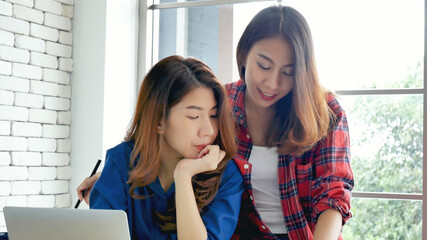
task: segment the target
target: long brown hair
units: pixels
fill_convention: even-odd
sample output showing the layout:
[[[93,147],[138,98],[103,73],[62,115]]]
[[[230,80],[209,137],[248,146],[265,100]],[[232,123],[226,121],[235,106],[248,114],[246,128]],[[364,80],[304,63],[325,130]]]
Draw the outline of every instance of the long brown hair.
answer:
[[[295,58],[294,79],[294,88],[289,94],[277,102],[275,116],[267,134],[266,146],[278,146],[278,152],[281,154],[300,154],[309,149],[319,141],[326,136],[335,121],[335,116],[330,108],[328,107],[327,98],[328,91],[320,85],[315,62],[313,45],[311,33],[308,24],[303,16],[296,10],[290,7],[277,5],[266,8],[260,11],[251,21],[246,28],[239,41],[237,48],[237,62],[240,77],[245,81],[245,65],[246,59],[250,50],[254,44],[263,39],[281,36],[283,40],[289,42],[293,48]]]
[[[131,124],[126,135],[125,140],[134,142],[134,148],[131,155],[129,178],[128,184],[131,184],[130,191],[131,196],[135,198],[145,198],[149,196],[139,196],[134,191],[139,187],[146,186],[156,179],[160,165],[159,148],[160,138],[157,131],[157,127],[163,117],[167,120],[170,109],[182,100],[184,96],[199,87],[205,87],[213,90],[218,109],[217,114],[219,125],[219,132],[214,142],[227,154],[216,170],[199,174],[193,177],[192,182],[196,200],[199,211],[213,200],[217,192],[220,180],[228,159],[232,158],[236,153],[235,130],[230,108],[228,104],[226,91],[207,65],[196,59],[177,56],[171,56],[162,60],[152,67],[144,79],[140,89],[135,113]],[[176,229],[175,204],[172,203],[168,213],[157,213],[153,215],[162,229],[168,231]]]

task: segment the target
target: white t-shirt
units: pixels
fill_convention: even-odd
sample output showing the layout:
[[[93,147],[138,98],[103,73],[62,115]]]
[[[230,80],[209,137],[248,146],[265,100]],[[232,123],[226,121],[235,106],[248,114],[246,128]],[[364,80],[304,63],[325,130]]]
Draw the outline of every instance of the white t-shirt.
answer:
[[[265,147],[253,146],[249,160],[252,165],[251,181],[256,208],[264,222],[272,233],[279,234],[288,233],[285,225],[281,208],[280,193],[278,184],[277,167],[278,155],[276,147],[270,148]]]

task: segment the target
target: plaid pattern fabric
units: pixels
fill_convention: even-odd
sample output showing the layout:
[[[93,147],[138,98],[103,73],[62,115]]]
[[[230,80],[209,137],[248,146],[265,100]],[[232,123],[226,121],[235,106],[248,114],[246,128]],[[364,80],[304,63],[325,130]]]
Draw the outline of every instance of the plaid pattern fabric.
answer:
[[[312,239],[315,226],[318,216],[324,211],[331,208],[337,210],[342,214],[343,224],[351,217],[350,208],[351,191],[354,185],[353,175],[350,165],[350,142],[346,117],[345,113],[333,95],[329,93],[328,104],[337,117],[337,124],[327,137],[318,143],[310,150],[300,156],[286,155],[279,155],[278,164],[278,180],[281,199],[282,211],[290,239],[297,240]],[[263,222],[254,205],[251,178],[252,165],[248,162],[252,147],[252,143],[247,126],[244,105],[244,94],[246,87],[244,81],[240,80],[226,85],[228,95],[238,127],[238,152],[235,158],[247,189],[243,194],[239,222],[232,239],[277,239]]]

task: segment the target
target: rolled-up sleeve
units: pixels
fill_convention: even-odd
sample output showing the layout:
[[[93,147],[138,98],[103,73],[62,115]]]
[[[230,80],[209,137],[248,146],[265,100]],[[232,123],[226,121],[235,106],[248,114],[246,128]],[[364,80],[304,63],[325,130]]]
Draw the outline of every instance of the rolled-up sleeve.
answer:
[[[319,142],[316,151],[316,156],[314,160],[315,170],[315,178],[311,190],[311,194],[313,205],[312,219],[316,222],[320,214],[327,209],[334,209],[340,212],[342,216],[343,224],[351,217],[350,206],[351,192],[354,186],[354,182],[353,173],[350,164],[350,141],[347,121],[345,113],[337,104],[336,106],[340,108],[336,110],[337,122],[335,126],[325,139]]]

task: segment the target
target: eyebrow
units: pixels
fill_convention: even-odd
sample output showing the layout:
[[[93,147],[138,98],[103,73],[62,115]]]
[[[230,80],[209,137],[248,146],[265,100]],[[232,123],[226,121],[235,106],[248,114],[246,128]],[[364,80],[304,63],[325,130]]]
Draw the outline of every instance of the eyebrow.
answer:
[[[199,110],[203,110],[203,108],[199,106],[194,105],[190,105],[185,108],[186,109],[190,109]],[[211,110],[218,108],[217,104],[216,106],[212,107]]]
[[[267,56],[263,54],[259,53],[258,56],[270,62],[271,63],[273,63],[273,60]],[[283,66],[285,67],[293,67],[296,65],[293,63],[289,64]]]

